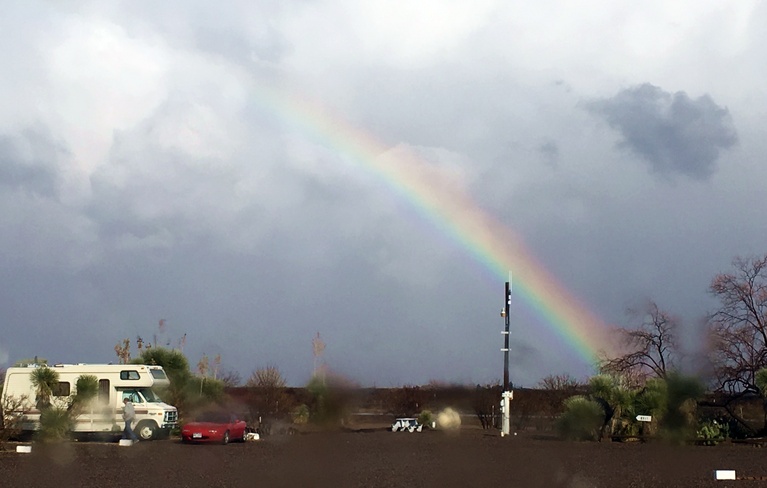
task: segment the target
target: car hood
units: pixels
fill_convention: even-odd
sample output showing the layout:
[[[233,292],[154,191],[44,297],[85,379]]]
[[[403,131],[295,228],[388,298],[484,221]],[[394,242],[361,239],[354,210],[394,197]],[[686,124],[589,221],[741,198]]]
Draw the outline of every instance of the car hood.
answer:
[[[207,422],[191,422],[184,425],[183,429],[201,430],[205,430],[226,428],[230,424],[226,424]]]

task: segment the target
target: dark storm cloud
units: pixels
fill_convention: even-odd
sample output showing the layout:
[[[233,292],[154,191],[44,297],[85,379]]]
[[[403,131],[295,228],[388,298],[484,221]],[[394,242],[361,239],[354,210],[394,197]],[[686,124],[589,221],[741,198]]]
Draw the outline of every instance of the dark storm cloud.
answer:
[[[0,185],[15,190],[20,190],[46,197],[56,197],[58,193],[59,176],[57,169],[60,162],[69,156],[68,150],[55,141],[47,130],[40,128],[29,128],[14,136],[0,135]]]
[[[559,156],[559,147],[555,142],[548,140],[539,145],[538,148],[539,153],[543,156],[544,160],[551,166],[556,166]]]
[[[720,107],[707,94],[692,100],[684,91],[670,93],[646,83],[623,91],[612,97],[591,102],[586,105],[589,110],[604,117],[610,126],[618,130],[624,138],[621,144],[646,160],[654,172],[665,175],[677,173],[699,180],[707,179],[714,173],[720,150],[729,148],[737,142],[737,135],[727,108]]]

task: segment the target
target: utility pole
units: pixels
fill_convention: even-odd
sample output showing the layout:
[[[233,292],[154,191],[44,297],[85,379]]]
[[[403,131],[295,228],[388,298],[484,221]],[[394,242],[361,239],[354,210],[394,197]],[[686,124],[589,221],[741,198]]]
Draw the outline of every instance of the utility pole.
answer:
[[[505,302],[504,307],[501,312],[501,316],[505,319],[505,327],[502,333],[504,337],[504,347],[501,349],[504,354],[504,367],[503,388],[500,405],[502,416],[502,422],[501,437],[509,435],[510,431],[510,400],[513,399],[513,392],[510,388],[509,371],[509,359],[510,319],[510,310],[512,286],[512,275],[509,271],[509,280],[505,284]]]

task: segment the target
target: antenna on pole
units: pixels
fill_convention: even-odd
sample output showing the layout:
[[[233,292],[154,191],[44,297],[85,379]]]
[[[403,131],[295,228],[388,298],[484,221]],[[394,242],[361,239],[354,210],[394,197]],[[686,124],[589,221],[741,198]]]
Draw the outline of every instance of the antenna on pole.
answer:
[[[510,431],[510,401],[513,397],[513,391],[510,390],[509,371],[509,353],[510,349],[509,345],[510,331],[510,311],[512,287],[512,273],[509,269],[509,278],[505,285],[505,303],[501,314],[505,322],[505,327],[502,333],[504,337],[504,346],[502,350],[504,354],[504,364],[503,389],[501,401],[502,422],[501,437],[509,435]]]

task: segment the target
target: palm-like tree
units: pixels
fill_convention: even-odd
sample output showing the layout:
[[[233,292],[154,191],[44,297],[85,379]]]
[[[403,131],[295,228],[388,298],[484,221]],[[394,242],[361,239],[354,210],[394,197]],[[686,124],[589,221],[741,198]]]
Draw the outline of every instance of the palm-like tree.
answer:
[[[622,415],[631,408],[633,401],[634,394],[625,384],[621,377],[610,375],[597,375],[590,379],[589,384],[592,398],[602,405],[605,413],[605,418],[600,437],[613,434]]]
[[[54,386],[59,382],[59,377],[58,372],[46,366],[36,368],[31,374],[30,379],[36,390],[36,405],[39,410],[47,409],[51,404],[50,399],[52,395]]]
[[[96,397],[98,393],[98,378],[93,375],[81,375],[76,382],[76,394],[71,397],[69,409],[72,413],[75,416],[79,415],[83,410],[90,400]]]

